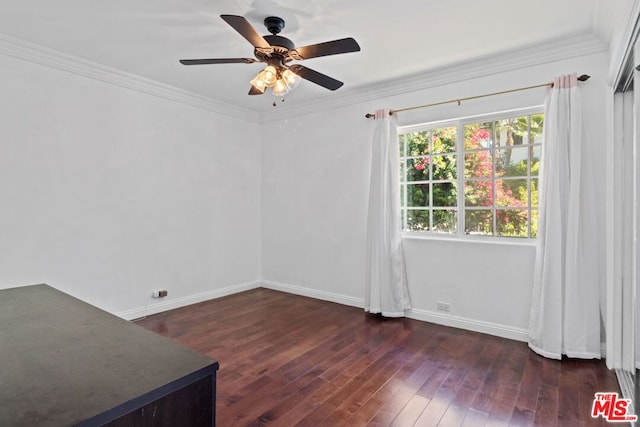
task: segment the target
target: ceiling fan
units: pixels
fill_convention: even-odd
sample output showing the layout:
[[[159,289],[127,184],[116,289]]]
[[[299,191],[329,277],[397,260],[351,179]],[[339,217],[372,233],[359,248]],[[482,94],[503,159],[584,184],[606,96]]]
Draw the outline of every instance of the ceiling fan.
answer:
[[[248,95],[259,95],[264,93],[267,88],[271,87],[274,95],[283,96],[298,85],[301,77],[330,90],[335,90],[343,86],[343,82],[299,64],[289,64],[294,60],[299,61],[305,59],[360,51],[360,47],[354,38],[345,38],[296,48],[293,42],[287,38],[278,35],[285,26],[285,21],[281,18],[273,16],[265,18],[264,23],[270,35],[261,36],[245,18],[241,16],[222,14],[221,18],[231,26],[254,46],[254,58],[181,59],[180,63],[187,65],[242,63],[250,64],[256,62],[266,63],[267,67],[260,72],[251,82],[251,88]]]

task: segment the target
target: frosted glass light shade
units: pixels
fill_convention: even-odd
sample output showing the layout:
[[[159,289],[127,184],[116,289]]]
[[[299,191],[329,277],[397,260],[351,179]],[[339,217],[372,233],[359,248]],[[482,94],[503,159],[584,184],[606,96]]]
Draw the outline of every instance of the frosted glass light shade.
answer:
[[[263,70],[260,74],[262,74],[262,79],[267,87],[271,87],[272,86],[276,83],[277,79],[277,72],[274,66],[270,65]]]
[[[301,80],[299,76],[288,69],[286,69],[282,74],[283,79],[286,81],[287,87],[291,90],[295,89],[299,84]]]
[[[274,85],[272,91],[274,96],[283,96],[287,94],[290,90],[285,80],[283,79],[278,79]]]
[[[255,78],[250,81],[251,85],[259,91],[263,93],[265,92],[266,86],[264,81],[261,77],[262,72],[255,77]]]
[[[299,85],[301,78],[290,70],[283,67],[276,68],[274,65],[268,65],[253,78],[250,82],[254,88],[261,93],[265,92],[266,88],[272,87],[272,91],[275,96],[283,96],[288,93]]]

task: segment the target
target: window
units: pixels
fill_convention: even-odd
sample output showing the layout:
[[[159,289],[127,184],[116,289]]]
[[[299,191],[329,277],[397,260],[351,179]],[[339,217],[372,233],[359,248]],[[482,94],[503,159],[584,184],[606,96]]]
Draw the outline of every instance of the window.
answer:
[[[452,235],[519,237],[537,237],[538,178],[539,162],[542,142],[543,116],[538,110],[464,119],[443,123],[428,124],[401,128],[399,132],[401,199],[403,230],[407,232],[425,232]]]

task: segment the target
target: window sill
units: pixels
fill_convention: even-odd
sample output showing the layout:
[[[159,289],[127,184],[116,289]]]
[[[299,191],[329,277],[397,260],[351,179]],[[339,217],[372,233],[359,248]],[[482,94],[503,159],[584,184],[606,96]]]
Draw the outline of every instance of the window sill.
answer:
[[[428,233],[418,233],[402,232],[402,239],[415,240],[424,240],[449,242],[474,243],[494,245],[513,246],[525,246],[534,247],[537,242],[537,238],[520,238],[498,237],[488,237],[456,236],[439,235]]]

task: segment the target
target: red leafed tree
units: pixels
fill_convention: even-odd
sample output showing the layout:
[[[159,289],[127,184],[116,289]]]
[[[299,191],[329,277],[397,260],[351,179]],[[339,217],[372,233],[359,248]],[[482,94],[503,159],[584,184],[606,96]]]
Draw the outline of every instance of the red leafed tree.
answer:
[[[504,169],[496,172],[490,145],[492,138],[490,131],[479,125],[465,126],[465,157],[464,161],[465,169],[465,184],[464,193],[466,206],[490,208],[494,206],[498,208],[503,207],[519,208],[527,205],[521,198],[526,198],[526,183],[524,183],[524,195],[522,189],[518,188],[520,194],[514,194],[513,190],[500,177],[505,175]],[[502,235],[526,235],[528,219],[523,210],[510,210],[498,209],[496,213],[496,223]],[[492,211],[488,209],[469,210],[465,218],[465,229],[469,231],[484,234],[492,234],[493,222]],[[507,146],[512,131],[507,129]],[[522,181],[513,181],[514,185],[522,185]],[[504,153],[510,157],[510,150],[506,149]],[[524,166],[526,175],[526,163]],[[506,164],[510,164],[509,159]]]

